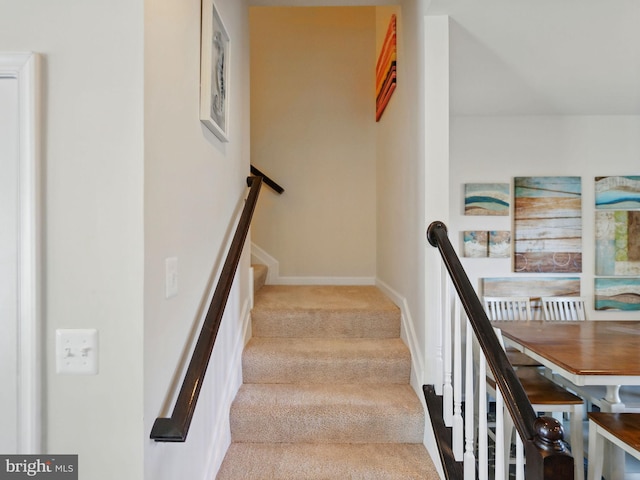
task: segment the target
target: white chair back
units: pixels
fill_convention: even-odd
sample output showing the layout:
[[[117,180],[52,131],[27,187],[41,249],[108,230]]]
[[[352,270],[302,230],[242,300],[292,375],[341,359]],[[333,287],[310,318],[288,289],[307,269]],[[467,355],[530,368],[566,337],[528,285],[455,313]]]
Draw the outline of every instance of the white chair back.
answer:
[[[571,321],[579,321],[586,320],[586,317],[584,303],[584,298],[580,297],[542,297],[541,300],[545,320],[560,321],[570,320]]]
[[[503,320],[527,320],[532,319],[531,310],[531,306],[529,297],[492,297],[486,296],[483,298],[486,313],[490,320],[500,321]]]

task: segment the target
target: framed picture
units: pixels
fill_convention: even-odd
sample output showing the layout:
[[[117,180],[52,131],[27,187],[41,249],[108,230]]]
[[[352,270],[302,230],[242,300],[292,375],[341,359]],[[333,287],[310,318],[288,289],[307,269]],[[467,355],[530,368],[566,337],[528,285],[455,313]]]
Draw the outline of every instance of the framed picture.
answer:
[[[230,40],[221,18],[212,0],[202,0],[201,54],[200,111],[200,119],[222,142],[228,142],[229,88],[229,46]]]
[[[379,54],[376,66],[376,122],[379,121],[396,87],[397,65],[397,51],[396,28],[396,15],[392,15],[388,27],[382,48]]]

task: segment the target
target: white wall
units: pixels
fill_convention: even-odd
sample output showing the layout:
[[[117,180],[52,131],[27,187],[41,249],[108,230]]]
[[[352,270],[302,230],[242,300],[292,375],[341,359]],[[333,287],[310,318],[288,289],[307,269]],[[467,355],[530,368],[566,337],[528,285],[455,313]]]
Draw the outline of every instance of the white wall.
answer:
[[[248,320],[249,298],[248,254],[243,257],[225,313],[187,440],[182,444],[156,443],[148,438],[156,416],[169,416],[173,407],[173,394],[182,381],[180,368],[204,313],[204,301],[218,276],[232,231],[230,225],[240,211],[247,190],[246,178],[249,173],[248,12],[244,1],[219,0],[215,2],[230,37],[230,110],[229,143],[222,143],[199,122],[200,0],[147,0],[145,6],[145,230],[144,431],[137,437],[144,446],[145,479],[153,480],[196,479],[213,478],[230,442],[229,407],[241,382],[240,359]],[[178,295],[165,299],[164,269],[165,258],[178,258]]]
[[[377,16],[380,26],[388,24],[390,14],[395,12],[398,16],[397,33],[397,87],[376,128],[377,182],[377,277],[379,285],[404,308],[403,334],[414,354],[414,379],[419,385],[423,384],[425,341],[427,327],[425,321],[424,291],[425,233],[425,201],[424,120],[422,106],[424,102],[424,43],[424,15],[421,2],[410,0],[401,3],[401,7],[377,7]],[[378,27],[378,35],[384,36],[386,29]]]
[[[513,215],[500,217],[464,216],[464,184],[489,182],[512,183],[515,176],[582,176],[582,250],[583,270],[580,275],[569,274],[556,276],[580,276],[582,295],[587,297],[588,308],[587,315],[590,319],[635,318],[634,313],[593,311],[593,297],[595,270],[594,189],[594,177],[599,176],[639,174],[640,138],[640,116],[560,116],[498,117],[469,116],[453,118],[451,140],[450,200],[451,204],[449,235],[454,246],[461,252],[461,232],[465,230],[513,230]],[[461,258],[473,285],[479,287],[479,279],[484,277],[537,276],[533,274],[513,274],[511,259],[491,259]],[[538,274],[546,277],[555,275]]]
[[[329,278],[354,277],[361,281],[372,282],[375,275],[376,222],[375,143],[375,23],[374,8],[365,7],[317,8],[277,8],[251,8],[251,125],[252,163],[284,187],[286,191],[280,196],[267,189],[260,199],[253,227],[253,242],[279,261],[279,273],[284,278],[301,277],[308,281],[313,277]]]
[[[0,396],[0,411],[7,412],[2,434],[0,432],[0,451],[12,454],[20,451],[16,441],[19,437],[18,419],[14,412],[19,412],[18,395],[18,338],[19,317],[18,307],[20,300],[18,285],[20,264],[18,250],[20,235],[18,227],[20,219],[19,184],[20,159],[19,152],[19,81],[15,78],[0,78],[0,172],[0,223],[3,227],[0,231],[0,328],[2,332],[0,339],[0,381],[3,386],[4,394]]]
[[[43,130],[45,245],[45,336],[45,384],[44,441],[46,452],[79,455],[80,477],[95,480],[119,478],[136,480],[142,478],[142,357],[143,213],[142,190],[143,154],[143,64],[143,3],[120,0],[106,3],[93,0],[84,2],[33,0],[0,0],[0,51],[34,51],[43,54],[44,121]],[[97,328],[99,332],[99,374],[94,376],[56,375],[54,358],[55,330],[60,328]]]
[[[378,35],[384,35],[382,28],[392,12],[398,14],[398,85],[377,127],[376,138],[377,175],[377,283],[402,309],[402,336],[412,352],[412,385],[422,400],[422,384],[436,383],[438,345],[440,320],[437,309],[438,293],[432,279],[432,272],[438,268],[438,252],[427,244],[426,229],[432,220],[447,220],[440,215],[448,210],[447,184],[448,170],[448,26],[446,17],[427,20],[425,14],[426,2],[419,0],[406,0],[398,7],[377,7]],[[439,457],[427,416],[424,442],[434,461]]]

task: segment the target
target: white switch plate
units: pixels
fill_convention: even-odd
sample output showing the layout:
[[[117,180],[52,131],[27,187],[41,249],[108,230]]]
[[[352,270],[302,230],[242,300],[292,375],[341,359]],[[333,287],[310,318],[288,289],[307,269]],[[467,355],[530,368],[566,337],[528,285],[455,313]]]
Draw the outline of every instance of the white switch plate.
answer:
[[[167,299],[177,295],[178,291],[178,262],[177,257],[165,258],[165,296]]]
[[[94,375],[98,373],[98,333],[96,329],[58,329],[56,332],[56,372],[59,374],[81,374]]]

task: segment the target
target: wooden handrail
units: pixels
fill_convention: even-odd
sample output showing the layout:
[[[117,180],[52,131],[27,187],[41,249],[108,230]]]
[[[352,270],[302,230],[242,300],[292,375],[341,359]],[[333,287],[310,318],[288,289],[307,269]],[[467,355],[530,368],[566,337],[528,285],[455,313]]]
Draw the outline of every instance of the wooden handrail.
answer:
[[[171,417],[167,418],[156,418],[149,437],[159,442],[185,442],[204,378],[229,295],[257,201],[262,181],[261,177],[257,176],[246,179],[250,189],[228,253],[210,304],[173,410]]]
[[[276,193],[281,194],[284,192],[284,188],[277,183],[254,166],[250,164],[250,171],[252,175],[258,176],[263,178],[265,184],[274,190]]]
[[[487,316],[483,306],[474,290],[458,257],[448,238],[446,226],[442,222],[437,221],[431,223],[427,231],[427,238],[430,244],[438,249],[452,281],[491,371],[502,393],[505,405],[524,444],[527,464],[526,479],[549,480],[573,478],[573,460],[564,441],[563,431],[559,422],[553,418],[537,416],[499,341]]]

